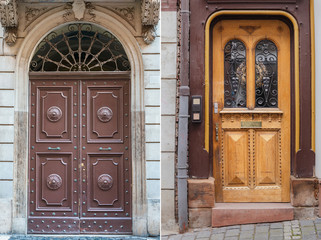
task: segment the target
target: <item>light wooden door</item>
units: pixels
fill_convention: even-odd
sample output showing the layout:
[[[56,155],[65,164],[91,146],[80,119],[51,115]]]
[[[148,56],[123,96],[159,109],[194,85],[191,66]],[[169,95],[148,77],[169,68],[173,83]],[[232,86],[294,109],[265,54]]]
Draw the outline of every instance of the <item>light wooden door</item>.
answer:
[[[290,74],[290,30],[286,24],[278,20],[222,20],[215,25],[213,29],[213,122],[213,147],[216,202],[290,202],[290,197]]]

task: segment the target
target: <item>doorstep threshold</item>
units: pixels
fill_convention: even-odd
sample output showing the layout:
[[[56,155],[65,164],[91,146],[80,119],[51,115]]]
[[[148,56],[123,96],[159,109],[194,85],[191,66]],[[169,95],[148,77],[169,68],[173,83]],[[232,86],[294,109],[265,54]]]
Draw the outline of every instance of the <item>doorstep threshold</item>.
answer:
[[[289,203],[216,203],[214,208],[212,208],[212,227],[219,227],[235,225],[256,223],[273,222],[285,221],[294,219],[294,210],[293,206]]]

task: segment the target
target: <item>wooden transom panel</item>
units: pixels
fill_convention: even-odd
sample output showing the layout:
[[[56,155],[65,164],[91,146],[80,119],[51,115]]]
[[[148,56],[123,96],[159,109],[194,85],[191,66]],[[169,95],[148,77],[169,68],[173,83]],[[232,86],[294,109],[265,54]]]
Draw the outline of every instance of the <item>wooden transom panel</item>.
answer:
[[[213,141],[215,188],[216,202],[290,202],[290,197],[290,64],[290,31],[287,25],[280,20],[222,20],[213,27],[213,82]]]

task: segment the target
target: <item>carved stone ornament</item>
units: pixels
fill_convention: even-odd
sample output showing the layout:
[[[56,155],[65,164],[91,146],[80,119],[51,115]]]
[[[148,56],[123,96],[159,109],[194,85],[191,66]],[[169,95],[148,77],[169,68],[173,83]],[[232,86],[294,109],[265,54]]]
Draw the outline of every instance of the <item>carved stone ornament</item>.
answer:
[[[114,11],[118,13],[122,16],[129,22],[132,23],[130,22],[134,21],[135,15],[135,8],[133,7],[126,7],[124,8],[117,7],[113,8]]]
[[[62,178],[57,174],[50,174],[47,178],[47,187],[52,190],[56,190],[60,188],[62,184]]]
[[[113,178],[108,174],[103,174],[99,176],[97,182],[99,188],[104,191],[107,191],[112,188],[113,184]]]
[[[150,44],[155,40],[156,36],[156,30],[155,26],[151,25],[147,25],[149,26],[143,26],[143,37],[144,41],[146,44]]]
[[[50,107],[47,111],[47,116],[48,120],[52,122],[56,122],[60,120],[62,116],[62,112],[60,108],[56,106],[54,106]]]
[[[97,116],[100,121],[105,123],[106,122],[110,121],[112,119],[113,115],[113,114],[112,110],[108,107],[101,107],[97,112]]]
[[[11,46],[15,44],[17,38],[18,18],[17,5],[16,0],[0,0],[0,19],[2,27],[4,27],[4,38],[6,42],[9,46]]]
[[[70,16],[74,15],[74,18],[79,21],[84,19],[86,14],[90,15],[88,20],[94,20],[96,16],[93,12],[94,8],[92,4],[84,1],[85,0],[74,0],[74,2],[72,3],[67,3],[66,7],[65,8],[66,11],[63,17],[66,22]]]
[[[141,18],[143,27],[143,37],[146,44],[149,44],[153,42],[156,36],[156,31],[155,27],[158,23],[159,21],[160,7],[160,1],[158,0],[142,0],[142,14]]]
[[[40,16],[44,14],[45,13],[51,9],[48,7],[26,7],[25,14],[25,28],[26,28],[35,20]]]

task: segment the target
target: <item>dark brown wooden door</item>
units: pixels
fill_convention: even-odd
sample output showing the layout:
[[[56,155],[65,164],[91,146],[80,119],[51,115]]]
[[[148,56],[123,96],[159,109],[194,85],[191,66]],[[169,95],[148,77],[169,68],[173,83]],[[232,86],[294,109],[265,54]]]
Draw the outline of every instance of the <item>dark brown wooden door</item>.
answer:
[[[28,233],[104,233],[108,234],[115,233],[130,234],[132,230],[131,207],[131,177],[130,110],[130,82],[128,73],[116,74],[43,74],[32,73],[30,77],[31,88],[30,105],[30,116],[29,201]]]

